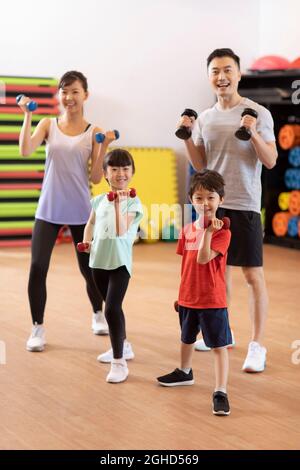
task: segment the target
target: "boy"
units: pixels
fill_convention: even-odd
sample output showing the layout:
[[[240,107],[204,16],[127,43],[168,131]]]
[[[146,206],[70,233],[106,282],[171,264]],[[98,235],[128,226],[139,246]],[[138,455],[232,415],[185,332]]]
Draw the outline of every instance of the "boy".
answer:
[[[227,253],[231,235],[228,229],[223,228],[224,222],[216,218],[216,211],[224,199],[224,181],[221,175],[215,171],[205,170],[193,175],[190,186],[189,197],[199,217],[196,221],[184,227],[178,240],[177,253],[182,255],[181,281],[179,292],[178,307],[181,330],[181,367],[176,369],[171,373],[157,378],[160,385],[167,386],[190,385],[194,384],[192,368],[192,356],[197,335],[201,329],[206,345],[213,349],[215,366],[216,386],[213,396],[213,414],[218,415],[230,415],[230,409],[227,394],[227,385],[229,364],[227,346],[232,343],[232,339],[227,312],[225,274]],[[208,227],[203,229],[205,219]]]

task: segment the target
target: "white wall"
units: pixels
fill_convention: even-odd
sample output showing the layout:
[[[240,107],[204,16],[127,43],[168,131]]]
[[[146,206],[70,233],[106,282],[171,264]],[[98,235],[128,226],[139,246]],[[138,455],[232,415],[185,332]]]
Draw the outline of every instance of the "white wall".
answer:
[[[300,56],[300,29],[299,25],[300,13],[300,4],[299,0],[261,0],[260,5],[260,27],[259,50],[259,56],[268,55],[280,55],[291,61]]]
[[[87,107],[88,118],[104,128],[118,128],[121,134],[120,145],[151,146],[171,146],[179,152],[183,149],[182,142],[174,137],[174,128],[180,113],[186,106],[201,110],[210,105],[213,99],[206,79],[206,57],[215,47],[232,47],[241,57],[244,68],[248,67],[256,56],[259,48],[259,14],[260,0],[247,1],[236,0],[154,0],[53,0],[46,2],[39,0],[2,2],[1,15],[0,41],[1,47],[0,74],[50,76],[58,77],[70,69],[78,69],[88,76],[91,94]]]

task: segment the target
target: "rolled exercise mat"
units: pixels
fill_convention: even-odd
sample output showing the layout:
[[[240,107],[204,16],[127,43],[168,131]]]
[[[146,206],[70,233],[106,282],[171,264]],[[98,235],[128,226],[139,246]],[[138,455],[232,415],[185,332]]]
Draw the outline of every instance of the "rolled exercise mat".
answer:
[[[280,129],[278,137],[279,143],[282,149],[287,150],[295,146],[296,146],[300,145],[300,125],[294,125],[289,124],[285,125]]]
[[[298,190],[294,191],[293,191],[290,193],[289,202],[288,208],[290,213],[295,216],[296,216],[300,215],[300,191],[296,191]]]
[[[288,224],[290,217],[291,219],[291,214],[288,212],[279,212],[274,215],[274,216],[272,220],[272,226],[274,234],[279,237],[284,236],[287,234],[288,230]]]
[[[289,204],[290,192],[282,192],[284,193],[280,193],[278,199],[278,205],[281,210],[284,211],[288,210]]]

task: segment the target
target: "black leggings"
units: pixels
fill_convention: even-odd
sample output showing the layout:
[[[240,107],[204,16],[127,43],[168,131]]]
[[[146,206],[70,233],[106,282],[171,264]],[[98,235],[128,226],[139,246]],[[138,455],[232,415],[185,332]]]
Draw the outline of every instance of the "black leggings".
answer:
[[[64,225],[55,224],[38,219],[36,219],[32,236],[32,244],[31,248],[32,254],[30,273],[28,287],[28,293],[33,323],[37,322],[39,324],[43,324],[45,306],[47,297],[46,284],[46,280],[51,256],[59,230]],[[81,273],[86,281],[87,292],[94,312],[102,309],[103,299],[93,280],[92,273],[89,264],[89,255],[85,253],[79,253],[75,248],[79,266]],[[82,241],[84,229],[85,225],[69,225],[75,247],[78,242]]]
[[[105,302],[105,316],[109,327],[109,331],[114,359],[120,359],[123,355],[123,344],[126,337],[125,320],[124,314],[122,308],[122,304],[129,282],[130,276],[125,266],[112,270],[96,269],[92,268],[92,272],[95,283],[100,291]]]

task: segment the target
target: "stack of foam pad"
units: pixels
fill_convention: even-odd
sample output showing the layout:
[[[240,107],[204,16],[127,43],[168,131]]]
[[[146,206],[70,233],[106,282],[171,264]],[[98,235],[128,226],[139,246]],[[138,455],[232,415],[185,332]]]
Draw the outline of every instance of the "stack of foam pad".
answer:
[[[133,156],[135,163],[136,171],[130,185],[137,189],[137,194],[141,201],[144,207],[144,216],[140,224],[140,236],[142,242],[149,243],[153,243],[160,239],[166,241],[172,241],[178,238],[178,234],[181,223],[181,208],[179,205],[176,166],[176,157],[173,150],[164,148],[126,148]],[[108,183],[103,178],[99,185],[92,185],[92,196],[109,191]]]
[[[43,117],[50,117],[58,115],[58,102],[55,96],[57,92],[57,80],[50,78],[0,76],[1,90],[5,89],[5,95],[0,102],[0,246],[16,246],[29,245],[31,237],[34,218],[44,173],[45,153],[44,145],[29,157],[20,157],[18,145],[18,141],[23,119],[23,113],[16,103],[16,95],[25,94],[38,103],[38,108],[32,116],[33,129]]]
[[[300,238],[300,125],[284,125],[279,132],[279,144],[283,149],[288,151],[288,160],[290,167],[286,171],[284,177],[284,181],[287,191],[279,194],[278,201],[278,206],[282,210],[274,215],[272,222],[272,227],[275,235],[279,237],[289,236],[296,238]]]

